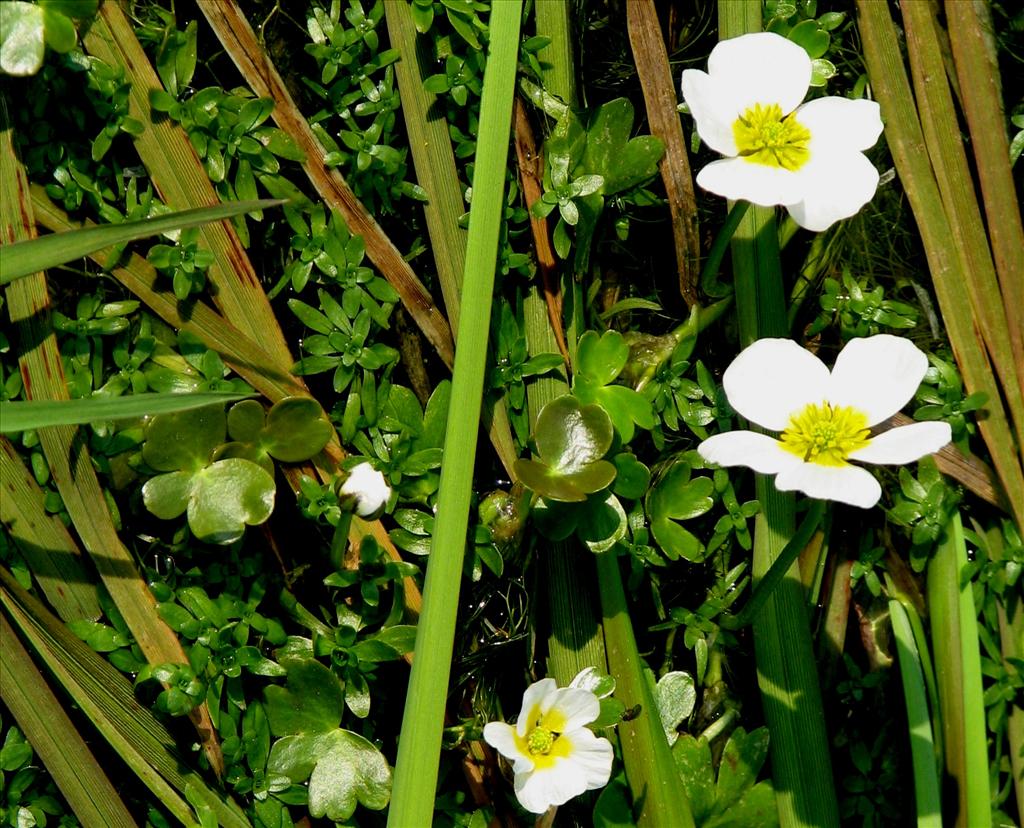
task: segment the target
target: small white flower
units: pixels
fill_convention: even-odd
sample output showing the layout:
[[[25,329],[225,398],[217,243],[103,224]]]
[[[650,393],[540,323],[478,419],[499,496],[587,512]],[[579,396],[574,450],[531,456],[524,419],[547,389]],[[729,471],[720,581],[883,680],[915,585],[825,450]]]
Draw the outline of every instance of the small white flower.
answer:
[[[593,692],[575,687],[558,688],[554,679],[548,678],[530,685],[524,693],[522,708],[515,727],[499,722],[488,723],[484,729],[484,739],[513,763],[515,793],[525,810],[542,815],[552,806],[559,806],[581,793],[604,786],[609,780],[613,758],[613,748],[608,740],[597,736],[585,726],[597,718],[600,710],[599,700]]]
[[[363,462],[353,468],[338,491],[339,497],[352,503],[355,514],[361,517],[371,517],[384,507],[392,494],[383,474],[375,469],[369,462]]]
[[[777,474],[775,485],[782,491],[798,490],[814,498],[833,500],[865,508],[876,505],[881,495],[880,485],[870,472],[848,461],[901,466],[938,450],[952,440],[950,426],[943,422],[920,422],[873,434],[869,429],[894,415],[912,398],[927,370],[927,356],[908,340],[888,334],[852,340],[842,349],[831,372],[817,357],[789,339],[761,339],[743,350],[724,373],[723,383],[730,405],[750,422],[781,434],[779,439],[751,431],[734,431],[713,436],[700,444],[697,451],[706,461],[723,466],[745,466],[764,474]]]
[[[874,144],[883,130],[877,102],[826,96],[800,105],[808,90],[813,66],[804,48],[775,33],[753,33],[720,42],[710,53],[707,72],[686,69],[682,76],[682,92],[703,142],[728,158],[706,165],[695,179],[701,187],[733,201],[741,199],[763,206],[784,205],[800,226],[817,232],[826,229],[836,221],[853,215],[874,195],[880,175],[862,152]]]

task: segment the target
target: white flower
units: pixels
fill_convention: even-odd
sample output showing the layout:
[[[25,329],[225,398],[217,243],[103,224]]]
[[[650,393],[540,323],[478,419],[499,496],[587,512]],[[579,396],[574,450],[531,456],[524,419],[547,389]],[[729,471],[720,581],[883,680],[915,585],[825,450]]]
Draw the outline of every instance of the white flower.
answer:
[[[853,215],[874,195],[880,174],[862,153],[876,142],[883,128],[877,102],[826,96],[800,105],[807,92],[812,70],[810,58],[802,47],[775,33],[754,33],[720,42],[710,53],[707,72],[686,69],[682,76],[682,92],[703,142],[728,158],[706,165],[695,179],[703,188],[731,200],[746,200],[761,206],[784,205],[800,226],[820,232],[839,220]]]
[[[488,723],[484,729],[484,739],[513,763],[515,793],[523,807],[532,813],[543,814],[552,806],[559,806],[583,792],[604,786],[609,780],[613,758],[613,748],[608,740],[597,736],[585,726],[599,717],[600,703],[595,693],[576,687],[558,688],[554,679],[548,678],[530,685],[524,693],[522,708],[515,727],[499,722]]]
[[[353,468],[338,491],[339,497],[352,503],[355,514],[361,517],[370,517],[382,509],[391,496],[391,489],[382,473],[378,471],[368,462],[363,462]]]
[[[852,340],[842,349],[831,372],[817,357],[789,339],[761,339],[743,350],[724,373],[723,384],[730,404],[739,414],[766,429],[782,433],[778,439],[750,431],[734,431],[713,436],[700,444],[697,451],[706,461],[723,466],[746,466],[760,473],[777,475],[775,485],[782,491],[798,490],[814,498],[833,500],[865,508],[875,505],[881,496],[881,486],[870,472],[848,461],[882,464],[906,464],[938,450],[951,440],[951,427],[945,422],[920,422],[873,434],[870,429],[895,414],[913,397],[927,369],[927,357],[911,341],[888,334]]]

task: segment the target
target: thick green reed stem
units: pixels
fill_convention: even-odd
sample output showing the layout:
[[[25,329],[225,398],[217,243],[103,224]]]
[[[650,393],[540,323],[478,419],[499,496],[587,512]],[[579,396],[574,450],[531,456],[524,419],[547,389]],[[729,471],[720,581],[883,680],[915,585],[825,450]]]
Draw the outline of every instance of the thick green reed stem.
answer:
[[[766,719],[770,730],[772,772],[781,828],[838,826],[839,820],[824,716],[803,588],[796,563],[773,591],[753,625],[758,677]],[[733,237],[732,256],[741,345],[745,346],[762,337],[786,336],[788,329],[774,210],[751,206]],[[795,532],[795,501],[793,495],[777,491],[771,479],[758,474],[755,487],[762,509],[755,523],[753,571],[755,581],[763,577]],[[761,0],[733,0],[719,4],[719,38],[724,39],[761,30]]]
[[[435,527],[400,738],[388,825],[394,828],[432,824],[445,705],[447,696],[473,479],[500,222],[502,211],[522,2],[518,0],[504,0],[493,5],[490,21],[490,51],[485,71],[461,306],[474,309],[460,317],[451,397],[459,402],[450,412],[445,443],[451,447],[442,470]]]

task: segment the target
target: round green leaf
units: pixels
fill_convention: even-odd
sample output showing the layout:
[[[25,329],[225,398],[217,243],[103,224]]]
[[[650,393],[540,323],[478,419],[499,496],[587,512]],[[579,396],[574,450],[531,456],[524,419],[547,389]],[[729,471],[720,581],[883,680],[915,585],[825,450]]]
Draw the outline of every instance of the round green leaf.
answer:
[[[535,439],[540,458],[554,470],[566,474],[578,471],[588,464],[597,461],[607,453],[613,438],[612,424],[607,415],[599,406],[593,405],[582,406],[572,395],[565,395],[548,403],[541,411],[537,421]]]
[[[227,432],[232,440],[252,443],[258,441],[266,419],[266,415],[263,405],[256,400],[243,400],[230,407],[227,414]]]
[[[155,416],[147,427],[145,443],[143,447],[143,457],[147,464],[158,471],[194,471],[208,464],[215,449],[225,440],[226,422],[223,406],[218,404],[201,408]]]
[[[820,29],[817,21],[808,19],[800,22],[789,32],[788,38],[802,47],[811,59],[821,58],[828,49],[831,38],[828,32]]]
[[[272,405],[266,419],[266,425],[261,440],[269,454],[284,463],[298,463],[308,459],[327,444],[335,430],[324,415],[324,410],[312,397],[286,397]]]
[[[634,454],[627,452],[621,452],[614,457],[613,462],[617,471],[615,479],[614,491],[616,495],[633,500],[637,500],[643,497],[650,482],[650,471],[646,465],[637,460]]]
[[[246,525],[257,525],[269,518],[274,506],[275,484],[272,476],[256,464],[244,459],[232,458],[218,461],[195,473],[187,511],[190,528],[196,537],[208,542],[226,544],[237,540],[242,534]]]
[[[144,505],[154,515],[164,520],[177,518],[186,511],[192,487],[192,475],[187,472],[177,471],[150,478],[142,487]]]

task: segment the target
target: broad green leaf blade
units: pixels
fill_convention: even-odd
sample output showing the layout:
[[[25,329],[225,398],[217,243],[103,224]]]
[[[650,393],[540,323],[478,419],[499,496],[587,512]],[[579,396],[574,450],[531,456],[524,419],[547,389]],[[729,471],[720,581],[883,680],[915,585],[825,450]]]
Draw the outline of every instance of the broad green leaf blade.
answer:
[[[217,392],[200,392],[189,394],[174,394],[140,393],[124,397],[108,398],[97,397],[77,400],[40,400],[0,402],[0,433],[9,433],[60,425],[74,425],[100,421],[134,418],[189,410],[217,403],[225,403],[243,399],[245,395]]]
[[[95,251],[136,239],[220,220],[259,209],[280,205],[284,200],[265,199],[248,202],[236,202],[175,212],[136,221],[90,227],[19,242],[4,247],[4,253],[0,260],[0,285],[4,285],[18,278],[84,257]]]
[[[445,445],[459,447],[442,470],[430,564],[424,588],[425,596],[402,724],[389,825],[398,826],[429,824],[434,811],[445,703],[450,672],[476,451],[501,218],[504,206],[505,182],[522,3],[509,0],[493,5],[490,18],[491,41],[483,85],[462,300],[474,312],[461,315],[458,338],[462,343],[454,364],[451,398],[459,402],[448,419]]]

